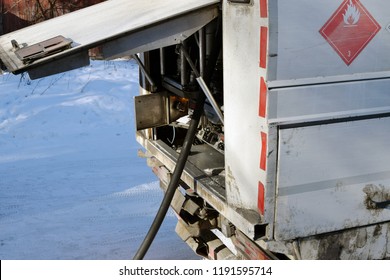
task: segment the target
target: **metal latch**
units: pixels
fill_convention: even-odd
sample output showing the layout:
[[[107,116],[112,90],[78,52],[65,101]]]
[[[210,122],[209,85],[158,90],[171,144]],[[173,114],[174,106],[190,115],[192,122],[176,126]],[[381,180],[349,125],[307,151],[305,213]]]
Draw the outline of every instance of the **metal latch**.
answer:
[[[378,186],[372,184],[371,184],[364,186],[363,191],[366,195],[365,200],[365,204],[366,208],[371,210],[378,209],[389,209],[390,203],[390,193],[388,189],[385,189],[385,187],[380,185]]]
[[[378,202],[370,199],[368,199],[366,203],[368,209],[385,209],[389,207],[390,205],[390,200]]]
[[[227,1],[231,3],[244,4],[250,4],[251,2],[251,0],[229,0]]]
[[[19,48],[19,44],[14,40],[12,40],[12,44],[15,49],[16,47],[15,53],[20,60],[25,64],[29,64],[38,59],[52,55],[70,48],[73,41],[64,37],[60,35],[44,41],[34,44],[30,46]]]

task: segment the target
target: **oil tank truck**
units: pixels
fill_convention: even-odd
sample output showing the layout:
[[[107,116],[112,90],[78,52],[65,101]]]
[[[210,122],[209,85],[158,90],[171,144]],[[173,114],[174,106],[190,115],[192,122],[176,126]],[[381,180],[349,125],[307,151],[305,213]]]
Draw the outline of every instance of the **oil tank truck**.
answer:
[[[178,218],[176,232],[198,255],[211,259],[390,259],[390,55],[390,1],[336,0],[331,1],[311,0],[183,0],[179,1],[167,0],[134,1],[112,0],[29,27],[0,37],[0,59],[7,69],[15,74],[27,71],[32,80],[89,64],[88,49],[100,46],[105,60],[131,56],[140,64],[140,94],[135,98],[136,138],[143,148],[140,153],[159,179],[166,194],[155,221],[164,217],[168,206],[172,207]],[[151,228],[142,248],[135,258],[142,258],[159,227],[158,220]]]

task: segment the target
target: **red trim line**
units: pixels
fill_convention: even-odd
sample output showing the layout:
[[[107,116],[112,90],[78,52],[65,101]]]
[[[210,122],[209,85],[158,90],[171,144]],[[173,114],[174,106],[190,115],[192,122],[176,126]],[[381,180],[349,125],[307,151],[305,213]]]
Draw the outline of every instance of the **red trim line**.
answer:
[[[262,68],[266,68],[267,49],[268,41],[268,28],[263,26],[261,26],[260,31],[260,67]]]
[[[258,184],[258,208],[261,215],[264,215],[264,209],[265,191],[264,185],[260,182]]]
[[[267,144],[267,134],[263,132],[261,132],[261,144],[262,142],[261,152],[260,165],[260,169],[266,171],[266,162]]]
[[[260,0],[260,17],[263,18],[267,18],[268,16],[268,5],[267,0]]]
[[[266,116],[266,111],[267,93],[267,86],[263,77],[261,77],[260,82],[260,89],[259,106],[259,116],[263,118],[267,117]]]

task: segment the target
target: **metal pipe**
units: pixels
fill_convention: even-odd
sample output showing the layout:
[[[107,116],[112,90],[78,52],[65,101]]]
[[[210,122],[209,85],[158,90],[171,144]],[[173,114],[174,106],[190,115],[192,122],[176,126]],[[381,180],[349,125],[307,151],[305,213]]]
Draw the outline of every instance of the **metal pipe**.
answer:
[[[220,108],[219,107],[207,85],[202,77],[200,77],[196,78],[197,81],[202,90],[207,97],[211,105],[217,114],[222,124],[224,125],[224,116]]]
[[[181,80],[181,84],[184,88],[185,87],[188,85],[189,81],[187,74],[188,70],[187,72],[188,67],[187,62],[185,58],[185,56],[182,50],[180,52],[180,60]],[[186,45],[186,42],[182,42],[183,45]]]
[[[197,78],[196,79],[200,87],[206,96],[210,103],[213,108],[214,109],[223,125],[224,125],[224,117],[222,112],[207,85],[203,78],[201,77],[199,72],[196,68],[188,53],[183,45],[182,44],[181,51],[184,55],[193,71]]]
[[[186,49],[184,45],[181,45],[181,52],[188,62],[188,63],[190,66],[192,70],[197,78],[200,77],[200,74],[192,60]]]
[[[160,63],[161,75],[164,76],[165,74],[165,50],[164,48],[160,48]]]
[[[199,67],[200,71],[200,76],[203,77],[204,77],[205,68],[206,64],[206,48],[205,33],[205,29],[203,26],[203,28],[199,30],[199,55],[200,63]]]
[[[155,88],[156,90],[156,85],[153,80],[152,78],[146,69],[144,65],[138,56],[138,55],[135,54],[131,56],[133,57],[131,58],[135,59],[135,60],[141,69],[141,70],[146,78],[150,84],[152,88],[152,90],[153,92]]]

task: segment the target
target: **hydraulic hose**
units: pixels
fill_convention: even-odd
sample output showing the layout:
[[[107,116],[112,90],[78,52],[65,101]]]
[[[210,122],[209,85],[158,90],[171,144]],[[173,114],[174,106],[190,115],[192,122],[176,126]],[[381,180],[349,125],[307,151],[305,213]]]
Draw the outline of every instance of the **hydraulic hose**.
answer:
[[[196,104],[185,139],[170,181],[165,194],[158,211],[148,232],[132,260],[142,260],[149,249],[164,219],[169,208],[176,190],[190,152],[198,127],[201,118],[206,97],[204,94],[200,93],[198,98]],[[211,77],[217,61],[221,48],[222,37],[221,28],[219,28],[216,37],[216,44],[213,49],[205,73],[205,82],[208,83]]]
[[[200,118],[203,112],[203,107],[205,99],[203,93],[198,99],[185,139],[171,179],[168,187],[162,202],[153,222],[145,238],[138,250],[133,259],[135,260],[139,260],[143,259],[154,239],[164,219],[169,208],[177,187],[182,173],[184,169],[186,163],[197,131]]]

